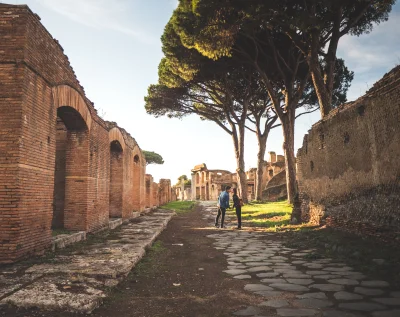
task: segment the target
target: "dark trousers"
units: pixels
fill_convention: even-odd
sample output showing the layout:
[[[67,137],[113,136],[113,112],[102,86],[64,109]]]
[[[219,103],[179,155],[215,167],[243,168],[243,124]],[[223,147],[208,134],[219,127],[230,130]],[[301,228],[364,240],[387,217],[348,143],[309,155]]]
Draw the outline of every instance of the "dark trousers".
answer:
[[[226,208],[220,208],[222,207],[218,208],[218,212],[217,216],[215,220],[215,225],[218,226],[220,216],[222,215],[221,220],[221,227],[223,227],[224,223],[225,214],[226,212]]]
[[[241,206],[235,208],[236,210],[237,219],[238,223],[238,228],[241,228]]]

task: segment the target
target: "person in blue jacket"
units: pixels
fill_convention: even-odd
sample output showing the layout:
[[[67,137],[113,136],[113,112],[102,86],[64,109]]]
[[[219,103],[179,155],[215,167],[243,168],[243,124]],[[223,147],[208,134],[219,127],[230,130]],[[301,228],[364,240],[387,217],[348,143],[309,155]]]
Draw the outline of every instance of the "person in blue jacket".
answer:
[[[227,186],[223,192],[220,195],[218,199],[219,207],[217,216],[215,220],[215,225],[218,229],[219,225],[219,219],[222,214],[221,221],[221,228],[224,228],[224,222],[226,210],[228,208],[230,208],[229,201],[229,194],[231,190],[231,186]]]

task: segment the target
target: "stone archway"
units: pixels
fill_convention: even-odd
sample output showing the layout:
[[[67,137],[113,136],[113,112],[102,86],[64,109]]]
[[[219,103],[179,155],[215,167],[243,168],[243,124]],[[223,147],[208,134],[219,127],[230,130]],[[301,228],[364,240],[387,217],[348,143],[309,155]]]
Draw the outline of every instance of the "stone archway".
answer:
[[[85,101],[79,93],[68,85],[63,85],[53,88],[53,103],[57,110],[57,118],[55,135],[56,145],[54,186],[53,203],[53,216],[52,225],[53,229],[64,228],[70,230],[87,230],[89,205],[88,196],[89,178],[89,160],[90,156],[89,143],[89,138],[92,121],[91,115]]]
[[[57,109],[56,140],[55,172],[54,183],[53,206],[53,218],[52,225],[53,229],[65,228],[71,230],[86,230],[87,197],[88,191],[89,144],[89,131],[85,121],[79,112],[72,107],[68,106],[62,106]]]

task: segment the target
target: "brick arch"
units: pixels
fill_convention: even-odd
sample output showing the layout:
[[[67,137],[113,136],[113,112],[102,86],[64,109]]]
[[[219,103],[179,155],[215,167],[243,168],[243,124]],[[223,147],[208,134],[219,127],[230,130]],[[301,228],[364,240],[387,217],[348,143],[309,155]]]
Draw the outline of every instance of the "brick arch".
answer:
[[[113,127],[109,132],[109,140],[110,144],[114,141],[118,141],[121,146],[123,151],[125,151],[126,145],[125,140],[119,128],[117,127]]]
[[[63,106],[68,106],[76,110],[81,116],[85,122],[89,131],[90,131],[92,123],[92,117],[89,109],[84,99],[78,91],[71,87],[67,85],[60,85],[52,88],[53,93],[53,102],[56,108],[65,107]]]

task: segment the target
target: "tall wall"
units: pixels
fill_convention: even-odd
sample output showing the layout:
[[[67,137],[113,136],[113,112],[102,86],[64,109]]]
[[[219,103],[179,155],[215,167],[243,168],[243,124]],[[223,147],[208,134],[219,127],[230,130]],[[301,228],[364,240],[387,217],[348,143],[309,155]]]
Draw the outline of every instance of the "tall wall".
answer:
[[[152,182],[153,191],[152,189],[153,195],[153,197],[152,202],[153,206],[160,206],[160,199],[159,188],[159,184],[154,182],[153,184]]]
[[[172,192],[171,191],[171,181],[166,179],[160,179],[159,186],[159,205],[161,206],[171,201]]]
[[[145,176],[146,180],[145,186],[146,196],[146,201],[145,206],[146,208],[150,208],[154,206],[153,197],[153,178],[150,174],[146,174]]]
[[[0,263],[13,262],[32,253],[40,252],[50,245],[52,228],[63,228],[73,231],[80,230],[90,232],[107,225],[110,217],[130,218],[133,211],[142,211],[146,205],[145,176],[146,162],[141,150],[134,139],[123,129],[112,123],[104,122],[97,114],[92,102],[88,99],[59,43],[43,27],[38,16],[32,13],[28,7],[0,4],[0,123]]]
[[[306,221],[318,222],[322,220],[333,225],[341,225],[345,224],[358,227],[366,226],[392,228],[398,228],[400,224],[400,76],[400,67],[396,67],[374,86],[367,94],[356,101],[340,107],[334,110],[324,119],[314,125],[304,139],[303,147],[298,151],[298,172],[300,196],[302,202],[300,211],[302,219]]]

